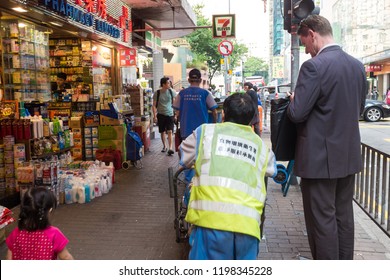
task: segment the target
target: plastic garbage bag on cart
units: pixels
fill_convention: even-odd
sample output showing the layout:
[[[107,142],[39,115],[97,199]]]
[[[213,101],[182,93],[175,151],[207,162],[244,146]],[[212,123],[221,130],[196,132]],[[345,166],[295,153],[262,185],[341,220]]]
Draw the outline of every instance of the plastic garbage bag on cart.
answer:
[[[295,155],[296,137],[297,139],[296,125],[288,118],[287,113],[287,109],[290,102],[289,98],[281,98],[277,99],[272,99],[271,102],[270,123],[271,121],[271,137],[272,149],[275,155],[277,161],[287,161],[294,160]]]

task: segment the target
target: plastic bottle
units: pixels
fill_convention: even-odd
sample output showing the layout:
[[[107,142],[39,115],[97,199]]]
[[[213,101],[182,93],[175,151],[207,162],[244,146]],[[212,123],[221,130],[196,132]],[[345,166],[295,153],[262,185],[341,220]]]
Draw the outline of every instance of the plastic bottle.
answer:
[[[65,147],[65,141],[63,132],[59,132],[58,135],[58,145],[60,150],[63,150]]]
[[[19,136],[18,131],[17,120],[14,120],[10,123],[12,123],[12,134],[15,138],[15,140],[19,140],[20,139]]]
[[[107,183],[107,179],[106,176],[102,176],[101,183],[102,181],[102,192],[103,194],[107,194],[109,191]]]
[[[24,119],[23,126],[23,138],[27,140],[31,139],[31,124],[30,119]]]
[[[101,185],[99,181],[99,179],[96,179],[94,183],[95,197],[99,197],[102,196],[102,192]]]
[[[109,191],[111,190],[113,185],[112,182],[111,175],[110,171],[107,171],[107,177],[106,175],[107,181],[107,183]]]
[[[88,181],[86,181],[89,186],[89,192],[90,196],[89,194],[91,200],[95,198],[95,187],[93,182],[90,177],[89,179],[86,180]]]
[[[42,138],[44,136],[43,131],[43,120],[41,115],[39,115],[38,118],[37,122],[37,126],[38,138]]]
[[[5,136],[10,135],[12,135],[12,124],[11,120],[7,120],[5,127],[6,125],[6,131]]]
[[[32,128],[32,132],[33,138],[39,138],[38,135],[38,118],[39,117],[35,116],[31,118]]]
[[[65,204],[72,204],[73,202],[73,195],[72,197],[73,192],[72,188],[67,187],[67,188],[64,189],[65,195]]]
[[[24,136],[23,129],[23,125],[24,121],[22,120],[18,120],[17,123],[18,139],[20,140],[25,139]]]
[[[50,122],[46,119],[44,120],[43,121],[43,136],[46,137],[50,136],[49,123]]]
[[[90,182],[85,181],[83,185],[84,190],[85,194],[85,203],[89,203],[91,200],[91,187],[89,183]]]

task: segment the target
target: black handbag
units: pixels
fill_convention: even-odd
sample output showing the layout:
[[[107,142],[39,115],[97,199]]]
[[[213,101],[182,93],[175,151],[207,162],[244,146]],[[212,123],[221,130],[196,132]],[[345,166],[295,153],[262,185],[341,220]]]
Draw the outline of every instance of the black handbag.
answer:
[[[277,99],[271,99],[271,110],[270,114],[271,128],[271,137],[272,149],[275,155],[277,161],[287,161],[294,160],[295,154],[296,139],[297,137],[296,125],[288,118],[287,113],[287,109],[290,103],[290,98],[281,98]]]

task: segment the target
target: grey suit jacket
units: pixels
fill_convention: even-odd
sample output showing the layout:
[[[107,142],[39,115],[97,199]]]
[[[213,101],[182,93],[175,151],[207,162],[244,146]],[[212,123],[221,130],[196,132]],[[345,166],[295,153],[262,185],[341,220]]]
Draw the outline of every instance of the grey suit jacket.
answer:
[[[360,171],[362,167],[360,142],[359,117],[364,107],[367,88],[366,75],[365,70],[361,62],[346,53],[338,46],[333,45],[327,47],[318,55],[302,64],[295,89],[295,96],[288,109],[288,116],[297,126],[297,141],[295,153],[295,160],[294,173],[303,178],[323,179],[342,178]]]

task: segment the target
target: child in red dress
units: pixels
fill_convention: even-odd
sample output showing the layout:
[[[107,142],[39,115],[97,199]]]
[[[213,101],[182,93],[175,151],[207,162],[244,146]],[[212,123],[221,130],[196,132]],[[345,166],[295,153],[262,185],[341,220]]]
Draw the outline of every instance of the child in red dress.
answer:
[[[8,248],[6,260],[54,260],[58,259],[65,260],[69,260],[74,259],[66,247],[68,240],[59,229],[50,225],[49,218],[49,214],[56,206],[56,199],[53,193],[45,188],[41,187],[31,187],[24,195],[21,204],[21,210],[18,222],[18,227],[13,230],[6,240]]]

